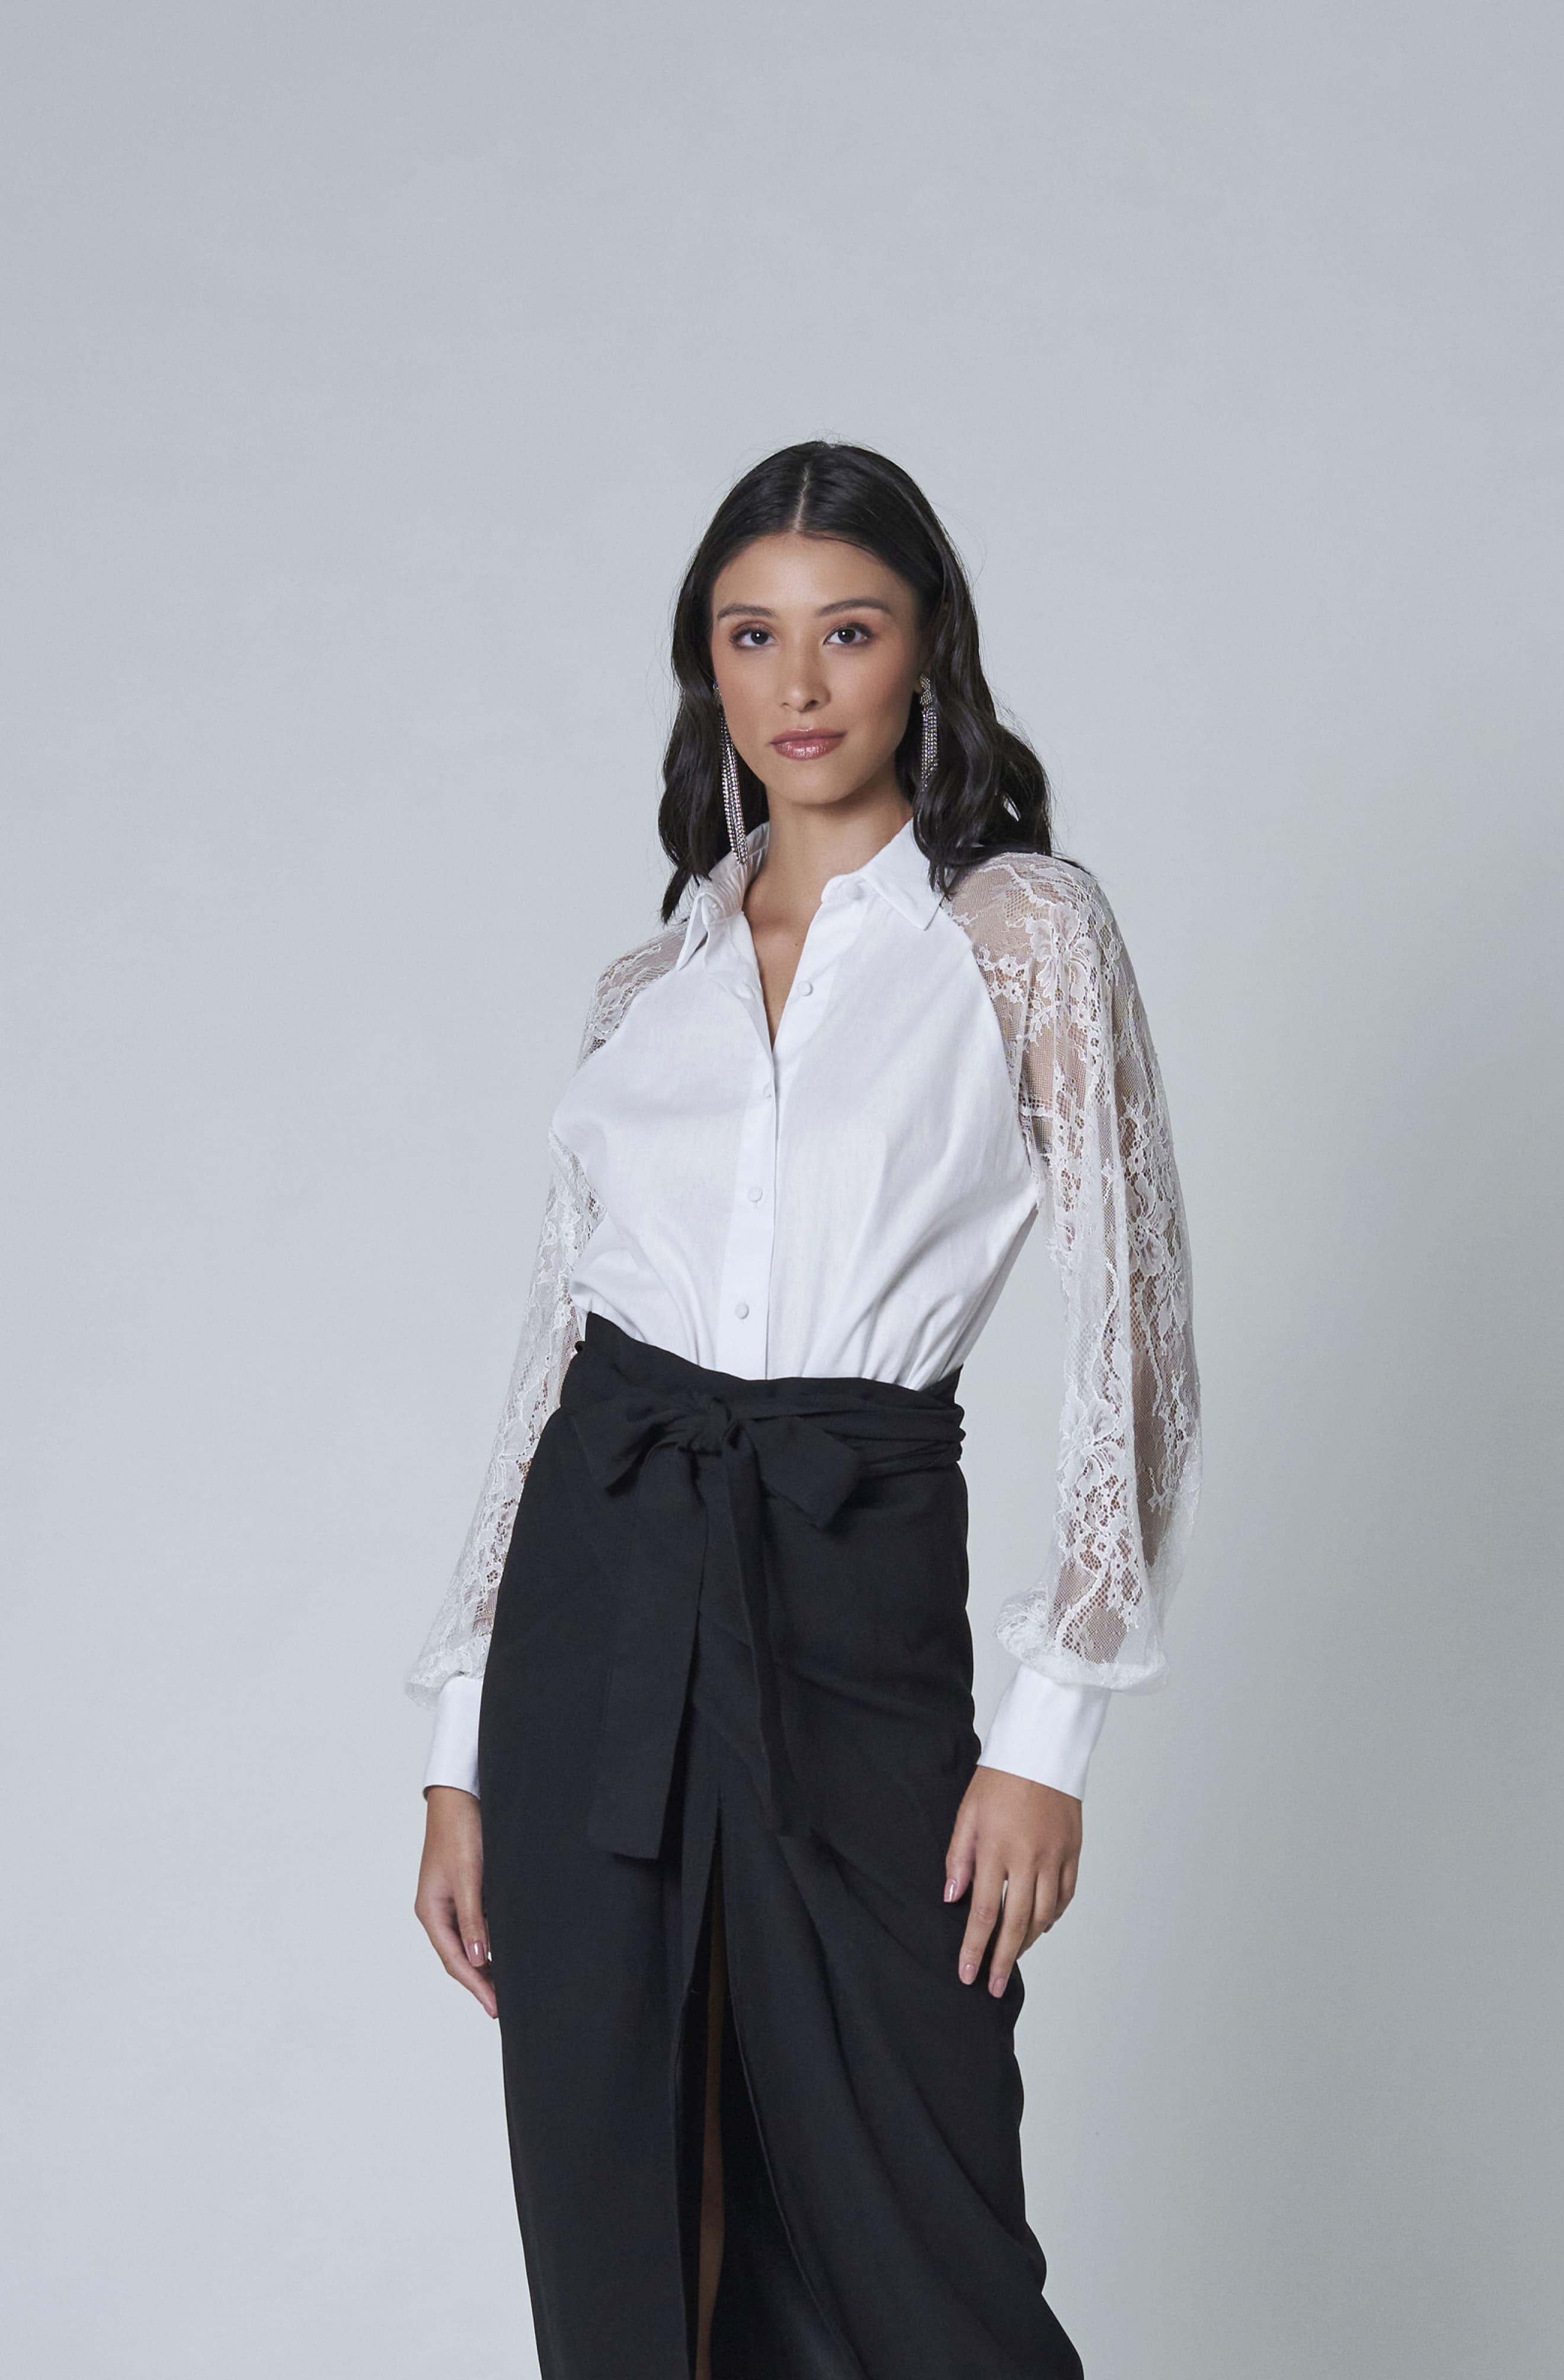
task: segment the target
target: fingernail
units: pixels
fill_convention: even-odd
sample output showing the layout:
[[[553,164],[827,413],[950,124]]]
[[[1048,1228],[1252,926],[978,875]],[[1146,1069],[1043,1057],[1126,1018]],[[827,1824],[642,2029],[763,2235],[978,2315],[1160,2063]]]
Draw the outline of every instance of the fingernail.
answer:
[[[989,1988],[992,1995],[996,1997],[1001,1997],[1008,1978],[1003,1973],[991,1972]]]
[[[946,1879],[943,1895],[944,1900],[948,1903],[953,1900],[956,1896],[956,1883],[953,1876]]]
[[[476,1940],[470,1945],[470,1954],[474,1962],[481,1967],[485,1962],[485,1955],[481,1943]]]
[[[970,1982],[976,1974],[976,1962],[969,1959],[962,1961],[960,1967],[961,1979],[964,1982]]]

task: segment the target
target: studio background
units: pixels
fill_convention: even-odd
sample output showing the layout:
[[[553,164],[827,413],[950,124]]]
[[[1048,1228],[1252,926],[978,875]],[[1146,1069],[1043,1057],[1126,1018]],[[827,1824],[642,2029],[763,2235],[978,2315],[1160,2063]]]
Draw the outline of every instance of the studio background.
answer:
[[[1079,1898],[1024,1964],[1029,2208],[1091,2380],[1546,2380],[1558,2370],[1558,18],[1543,5],[944,6],[12,5],[5,15],[6,469],[6,2368],[31,2380],[496,2380],[535,2368],[503,2130],[497,2032],[443,1975],[412,1916],[427,1722],[401,1689],[466,1531],[510,1367],[545,1185],[544,1134],[599,967],[655,926],[667,613],[689,548],[733,476],[778,444],[824,432],[879,446],[922,480],[974,568],[991,678],[1054,776],[1061,846],[1097,870],[1127,936],[1163,1064],[1191,1224],[1208,1465],[1163,1690],[1113,1707],[1090,1780]],[[965,1377],[980,1722],[1009,1670],[991,1617],[1042,1558],[1061,1365],[1057,1292],[1038,1231]]]

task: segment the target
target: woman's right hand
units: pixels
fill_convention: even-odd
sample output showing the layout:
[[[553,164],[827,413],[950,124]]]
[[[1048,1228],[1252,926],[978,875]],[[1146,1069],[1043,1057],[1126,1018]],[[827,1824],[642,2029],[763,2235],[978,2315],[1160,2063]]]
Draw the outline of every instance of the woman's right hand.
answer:
[[[483,1858],[479,1800],[459,1787],[435,1785],[428,1788],[425,1843],[414,1908],[447,1973],[469,1990],[492,2018],[497,2015],[496,1997],[489,1973],[490,1944],[482,1900]]]

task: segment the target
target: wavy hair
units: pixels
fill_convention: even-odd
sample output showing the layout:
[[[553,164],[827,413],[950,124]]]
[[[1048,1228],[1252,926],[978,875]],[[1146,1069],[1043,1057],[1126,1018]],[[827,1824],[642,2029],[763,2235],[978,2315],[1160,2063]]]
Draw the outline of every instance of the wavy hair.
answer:
[[[664,755],[658,832],[673,868],[661,907],[666,924],[692,878],[709,873],[730,847],[721,795],[721,710],[713,685],[710,617],[714,582],[732,558],[757,539],[789,530],[838,539],[871,553],[913,587],[928,640],[928,669],[939,708],[939,754],[930,784],[920,793],[921,713],[915,698],[895,759],[898,781],[914,808],[913,835],[930,864],[930,884],[947,894],[964,870],[1000,848],[1051,853],[1050,788],[1042,762],[1023,737],[1001,722],[981,667],[976,613],[964,566],[933,509],[908,473],[877,452],[846,443],[813,440],[780,450],[746,473],[724,498],[695,552],[675,601],[671,656],[680,698]],[[769,815],[765,785],[740,758],[739,772],[746,828],[750,829]]]

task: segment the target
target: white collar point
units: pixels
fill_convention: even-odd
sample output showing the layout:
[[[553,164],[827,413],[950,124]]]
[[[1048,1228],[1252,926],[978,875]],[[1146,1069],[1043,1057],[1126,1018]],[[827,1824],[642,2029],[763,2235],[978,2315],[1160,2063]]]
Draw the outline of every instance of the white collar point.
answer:
[[[849,873],[917,929],[927,928],[940,906],[942,897],[929,880],[927,861],[915,840],[911,818],[865,864]],[[694,880],[685,941],[675,965],[684,965],[717,920],[740,911],[751,875],[763,858],[769,836],[769,821],[761,820],[750,831],[745,848],[743,866],[734,852],[725,853],[709,874]]]

